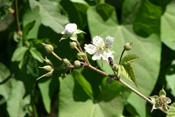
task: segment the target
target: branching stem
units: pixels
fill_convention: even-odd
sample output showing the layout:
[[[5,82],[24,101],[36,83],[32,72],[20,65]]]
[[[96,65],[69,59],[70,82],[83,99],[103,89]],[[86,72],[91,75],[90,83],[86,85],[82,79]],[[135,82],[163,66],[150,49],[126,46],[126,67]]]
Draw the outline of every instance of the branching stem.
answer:
[[[129,89],[133,92],[135,93],[142,98],[148,102],[152,105],[154,105],[154,102],[152,101],[148,98],[136,90],[132,87],[126,83],[120,78],[115,74],[116,75],[114,76],[111,75],[106,73],[96,68],[91,65],[87,65],[86,67],[88,67],[93,70],[105,76],[107,76],[111,78],[114,78],[115,77],[115,81],[116,80]],[[160,110],[166,114],[168,113],[161,108],[159,108]]]

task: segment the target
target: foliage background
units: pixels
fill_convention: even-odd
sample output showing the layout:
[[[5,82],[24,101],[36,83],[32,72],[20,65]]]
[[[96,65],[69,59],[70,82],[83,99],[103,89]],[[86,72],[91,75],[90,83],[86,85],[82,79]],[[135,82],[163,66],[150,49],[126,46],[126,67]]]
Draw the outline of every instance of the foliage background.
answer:
[[[79,29],[84,30],[87,34],[81,34],[78,38],[82,45],[91,41],[92,37],[99,35],[104,38],[108,35],[115,37],[113,49],[116,53],[116,63],[123,48],[124,43],[129,42],[133,42],[133,48],[128,54],[137,54],[140,59],[134,63],[138,85],[137,89],[146,96],[155,95],[164,87],[167,92],[168,97],[175,101],[175,17],[175,0],[169,0],[164,1],[156,0],[70,0],[22,0],[18,1],[19,18],[19,22],[23,35],[22,40],[18,37],[14,15],[9,13],[9,8],[13,6],[13,0],[0,0],[0,89],[0,116],[9,116],[13,117],[22,116],[39,116],[80,117],[92,116],[96,117],[129,116],[152,117],[157,116],[165,116],[161,111],[157,110],[150,114],[151,105],[121,85],[117,81],[110,84],[106,83],[107,78],[89,69],[83,68],[79,70],[75,70],[64,79],[60,78],[60,74],[65,71],[55,70],[53,75],[42,79],[36,82],[35,79],[45,73],[37,67],[45,65],[41,56],[47,56],[54,64],[57,68],[64,65],[50,55],[45,52],[41,42],[50,43],[54,45],[55,51],[60,57],[67,58],[73,62],[76,58],[76,51],[69,47],[69,40],[58,42],[62,35],[60,34],[64,29],[65,24],[72,22],[77,24]],[[91,63],[108,73],[113,74],[109,67],[105,62],[102,67],[101,62],[90,61]],[[132,83],[130,85],[134,87]]]

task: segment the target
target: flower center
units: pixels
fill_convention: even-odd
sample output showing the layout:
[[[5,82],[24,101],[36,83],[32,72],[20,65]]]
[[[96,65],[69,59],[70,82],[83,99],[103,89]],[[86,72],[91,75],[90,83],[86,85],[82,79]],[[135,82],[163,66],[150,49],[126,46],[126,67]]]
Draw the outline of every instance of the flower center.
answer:
[[[167,104],[167,98],[165,97],[158,97],[157,101],[156,99],[157,104],[158,104],[162,106]]]

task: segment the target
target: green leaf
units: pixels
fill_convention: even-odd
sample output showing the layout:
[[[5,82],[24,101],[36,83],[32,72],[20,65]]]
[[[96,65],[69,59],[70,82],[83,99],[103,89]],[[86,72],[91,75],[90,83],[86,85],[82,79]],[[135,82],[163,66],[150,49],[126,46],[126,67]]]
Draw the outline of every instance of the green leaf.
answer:
[[[124,77],[128,79],[132,82],[138,87],[136,80],[135,72],[133,66],[132,65],[128,63],[129,64],[122,64],[123,68],[122,66],[122,73]]]
[[[169,4],[168,4],[164,13],[161,18],[161,39],[163,42],[165,44],[170,48],[173,50],[175,50],[175,45],[174,47],[175,43],[175,20],[174,21],[175,17],[175,1],[173,1]]]
[[[170,87],[172,95],[174,95],[175,97],[175,60],[174,59],[166,72],[165,78],[166,76],[167,85]]]
[[[175,103],[171,104],[171,105],[169,109],[167,117],[175,117]]]
[[[133,55],[129,54],[131,55],[127,55],[121,60],[121,64],[130,63],[138,59],[139,57],[137,55]]]
[[[36,47],[35,49],[34,47],[30,49],[30,52],[33,57],[40,62],[43,63],[43,58],[40,52],[36,50]]]
[[[42,99],[44,104],[45,110],[46,108],[47,113],[50,113],[51,111],[51,104],[53,96],[53,95],[58,87],[58,79],[56,78],[51,78],[47,79],[48,78],[44,79],[41,79],[38,84],[39,88],[41,92]]]
[[[9,69],[4,65],[5,64],[0,63],[0,95],[3,96],[6,101],[8,100],[10,91],[10,84],[11,83],[7,82],[6,81],[10,75]]]
[[[12,87],[11,89],[10,96],[7,102],[7,110],[9,114],[9,116],[19,117],[24,116],[26,115],[26,111],[28,110],[25,109],[25,105],[26,107],[29,103],[30,105],[30,97],[28,96],[24,97],[25,91],[25,87],[23,83],[23,82],[16,80],[14,78],[12,79],[11,80]]]
[[[61,33],[64,29],[64,25],[68,23],[68,21],[67,17],[63,14],[64,12],[60,5],[59,6],[58,2],[51,1],[45,0],[35,1],[37,0],[31,0],[29,1],[31,9],[33,9],[37,7],[39,8],[39,13],[41,17],[41,20],[43,24],[44,25],[49,27],[53,30],[58,33]]]
[[[25,54],[28,49],[27,47],[18,47],[13,54],[12,59],[10,60],[15,61],[21,61],[23,58]]]
[[[81,86],[88,96],[93,100],[93,94],[91,84],[85,79],[83,75],[81,75],[78,71],[74,71],[73,74],[73,75],[77,81]]]
[[[29,32],[33,27],[35,23],[35,21],[28,23],[25,27],[24,25],[23,32],[23,38],[27,40],[27,36]]]
[[[135,20],[133,24],[133,28],[135,32],[139,35],[146,37],[153,33],[160,34],[160,19],[162,12],[161,7],[157,6],[153,4],[147,0],[145,1],[139,1],[143,4],[142,5],[138,10],[139,10],[137,16],[136,14]]]
[[[61,117],[86,117],[92,116],[97,117],[120,117],[122,114],[123,109],[127,99],[130,93],[126,88],[122,86],[117,82],[116,81],[111,84],[111,85],[106,83],[107,78],[104,79],[102,83],[102,93],[98,95],[99,99],[98,100],[94,102],[94,101],[88,98],[87,95],[84,95],[83,90],[79,84],[76,84],[76,82],[72,76],[70,75],[69,75],[64,79],[62,80],[60,77],[60,84],[59,103],[59,112],[58,116]],[[97,79],[93,79],[95,80],[99,79],[99,76]],[[93,77],[96,78],[96,76]]]
[[[149,96],[152,91],[154,88],[157,81],[158,76],[160,67],[161,43],[160,39],[156,34],[152,34],[147,37],[142,37],[137,35],[133,30],[133,26],[132,24],[128,25],[118,24],[116,12],[116,9],[112,7],[107,7],[107,5],[105,5],[101,4],[101,5],[96,6],[89,8],[88,13],[88,22],[91,35],[92,38],[97,35],[99,35],[104,38],[108,35],[112,37],[114,37],[113,50],[114,50],[116,54],[120,54],[122,52],[123,46],[126,42],[133,42],[133,47],[131,51],[127,52],[127,54],[137,54],[139,57],[141,59],[134,63],[133,64],[137,78],[137,83],[139,87],[138,91],[143,93],[144,95]],[[146,101],[136,95],[136,94],[132,93],[128,101],[136,110],[139,114],[140,116],[145,117],[146,115]],[[109,64],[104,62],[103,66],[99,63],[102,61],[98,61],[98,65],[99,65],[101,69],[110,74],[113,74],[113,72],[110,68]],[[106,12],[111,15],[109,15],[105,20],[102,15],[107,16],[103,13]],[[99,6],[103,6],[104,9],[99,10]],[[142,79],[145,79],[150,82],[144,82],[146,81]],[[111,10],[106,10],[106,9],[110,9]],[[136,102],[135,100],[137,100],[137,104]]]

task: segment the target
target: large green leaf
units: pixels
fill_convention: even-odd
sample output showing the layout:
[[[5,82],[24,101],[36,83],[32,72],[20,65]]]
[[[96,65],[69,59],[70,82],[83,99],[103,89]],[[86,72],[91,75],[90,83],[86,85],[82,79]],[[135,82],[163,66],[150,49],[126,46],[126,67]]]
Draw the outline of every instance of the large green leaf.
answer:
[[[168,5],[167,6],[167,7],[164,13],[161,18],[161,38],[164,43],[165,44],[170,48],[174,50],[175,50],[175,27],[174,29],[175,25],[175,19],[174,21],[175,17],[175,11],[174,13],[175,9],[175,1],[173,1]]]
[[[74,71],[73,74],[74,77],[81,86],[88,96],[92,99],[93,99],[93,95],[92,88],[89,82],[85,79],[83,75],[80,75],[82,74],[77,71]]]
[[[10,91],[10,83],[5,81],[8,79],[8,78],[10,74],[10,73],[7,67],[1,63],[0,64],[0,95],[2,95],[6,101],[8,99]]]
[[[84,95],[85,93],[80,85],[76,83],[77,81],[70,75],[64,79],[60,79],[60,84],[59,103],[59,117],[84,117],[104,117],[121,116],[121,115],[129,93],[126,89],[117,82],[113,82],[112,84],[107,84],[106,82],[106,78],[103,80],[102,85],[102,91],[99,96],[98,100],[94,101],[88,98],[87,95]]]
[[[171,90],[171,92],[175,97],[175,59],[169,67],[166,73],[166,79],[167,83]]]
[[[45,108],[48,114],[49,113],[51,112],[51,104],[53,95],[58,87],[58,80],[57,78],[53,78],[53,77],[48,79],[46,77],[44,80],[44,78],[40,80],[38,84],[39,86],[39,88],[41,92],[42,98],[44,105]]]
[[[41,20],[43,24],[44,25],[49,27],[53,30],[58,33],[61,33],[64,29],[64,25],[69,22],[68,21],[67,17],[63,14],[64,12],[60,5],[59,6],[58,2],[51,1],[45,0],[35,1],[37,0],[30,0],[29,3],[30,3],[30,7],[33,9],[37,7],[39,7],[39,13],[41,17]]]
[[[109,35],[115,38],[114,40],[113,49],[117,54],[121,53],[123,49],[123,45],[127,42],[131,42],[133,43],[133,47],[131,51],[127,52],[128,53],[137,54],[140,58],[137,62],[133,63],[136,73],[136,78],[138,82],[139,89],[136,89],[139,91],[144,94],[144,95],[149,96],[153,89],[155,85],[158,76],[159,70],[160,58],[161,48],[161,44],[160,40],[158,36],[153,34],[150,35],[146,38],[136,35],[133,30],[133,25],[119,25],[116,18],[117,17],[114,8],[106,4],[103,5],[99,5],[95,7],[90,8],[88,11],[88,19],[91,36],[92,37],[99,35],[104,38],[108,35]],[[137,111],[142,117],[146,116],[145,109],[146,111],[145,103],[146,105],[146,101],[136,95],[136,94],[132,93],[128,101],[135,107]],[[113,73],[108,64],[104,63],[102,69],[106,72],[112,74],[114,74]],[[137,99],[137,102],[140,102],[140,104],[135,104],[135,99]],[[106,14],[110,14],[107,17]],[[101,66],[101,62],[97,62],[100,64]],[[147,81],[149,82],[145,82],[145,80]],[[106,16],[106,18],[103,17]]]
[[[23,82],[20,81],[13,78],[11,78],[11,82],[12,86],[9,98],[7,102],[7,110],[9,114],[9,116],[14,117],[20,117],[25,116],[25,115],[27,111],[25,107],[26,106],[30,103],[30,97],[28,96],[24,97],[25,91],[25,87],[23,83]]]

